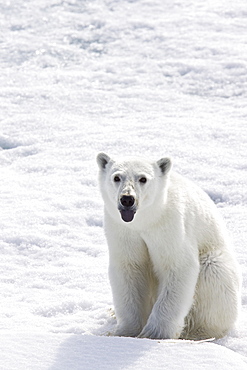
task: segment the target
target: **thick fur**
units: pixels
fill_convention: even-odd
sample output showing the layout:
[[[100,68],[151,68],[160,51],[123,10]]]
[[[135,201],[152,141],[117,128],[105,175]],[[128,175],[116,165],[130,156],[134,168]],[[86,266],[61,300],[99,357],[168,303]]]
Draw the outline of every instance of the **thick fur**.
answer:
[[[228,333],[234,326],[237,319],[240,303],[240,290],[241,280],[239,268],[230,245],[226,231],[216,207],[207,194],[191,182],[171,170],[171,162],[169,158],[164,158],[156,162],[138,158],[114,160],[104,153],[99,153],[97,160],[100,169],[99,176],[100,187],[105,205],[105,213],[104,226],[109,249],[109,274],[118,326],[114,335],[164,339],[173,338],[204,339],[212,337],[219,338]],[[123,195],[135,203],[127,206],[123,201]],[[122,211],[126,211],[132,216],[125,218]]]

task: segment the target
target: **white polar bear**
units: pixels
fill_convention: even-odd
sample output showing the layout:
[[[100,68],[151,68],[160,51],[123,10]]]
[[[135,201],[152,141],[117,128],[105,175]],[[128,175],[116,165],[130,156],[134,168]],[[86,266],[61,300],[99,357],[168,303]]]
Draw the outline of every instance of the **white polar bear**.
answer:
[[[146,159],[130,158],[115,161],[105,154],[101,153],[96,157],[100,170],[99,176],[100,186],[105,205],[105,215],[104,226],[109,248],[109,274],[117,321],[117,327],[115,335],[165,339],[172,338],[202,339],[214,337],[218,338],[223,336],[234,327],[240,306],[240,292],[241,278],[238,265],[229,244],[225,229],[216,207],[208,195],[195,185],[181,176],[171,171],[171,161],[168,157],[155,162]]]

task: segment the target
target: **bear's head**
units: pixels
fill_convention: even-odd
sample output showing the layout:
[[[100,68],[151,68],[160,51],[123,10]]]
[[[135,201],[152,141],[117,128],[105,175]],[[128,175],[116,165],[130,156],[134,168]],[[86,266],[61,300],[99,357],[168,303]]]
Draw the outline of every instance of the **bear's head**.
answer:
[[[100,170],[99,177],[100,187],[107,211],[113,215],[117,212],[121,215],[121,219],[125,222],[132,222],[136,213],[153,205],[155,202],[160,201],[165,190],[165,185],[167,181],[172,164],[170,158],[163,158],[156,162],[141,158],[126,158],[118,160],[114,160],[104,153],[99,153],[97,157],[97,162]]]

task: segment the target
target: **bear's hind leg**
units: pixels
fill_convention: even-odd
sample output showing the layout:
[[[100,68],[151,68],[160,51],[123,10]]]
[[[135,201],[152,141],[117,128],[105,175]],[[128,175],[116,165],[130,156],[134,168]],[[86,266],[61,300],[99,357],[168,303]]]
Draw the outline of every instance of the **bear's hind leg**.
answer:
[[[240,278],[237,263],[232,255],[227,251],[220,251],[220,250],[205,254],[200,257],[200,273],[198,279],[193,305],[185,321],[186,323],[182,337],[188,339],[205,339],[213,337],[218,338],[222,337],[228,333],[233,328],[238,316],[240,301]]]

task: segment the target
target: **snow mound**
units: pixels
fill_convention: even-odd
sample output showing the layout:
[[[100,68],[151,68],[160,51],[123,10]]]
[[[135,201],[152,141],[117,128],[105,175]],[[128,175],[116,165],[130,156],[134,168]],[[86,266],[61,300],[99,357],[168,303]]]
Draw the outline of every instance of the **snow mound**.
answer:
[[[6,334],[4,340],[0,341],[1,361],[1,370],[17,369],[16,365],[18,362],[18,370],[82,370],[86,369],[95,370],[123,369],[127,370],[154,369],[160,370],[167,369],[190,369],[197,370],[206,369],[210,370],[214,369],[229,370],[234,368],[240,370],[246,370],[247,362],[244,357],[226,348],[213,343],[202,342],[164,340],[160,341],[154,340],[113,337],[100,337],[89,335],[67,335],[30,333]],[[13,342],[15,347],[13,352]]]

